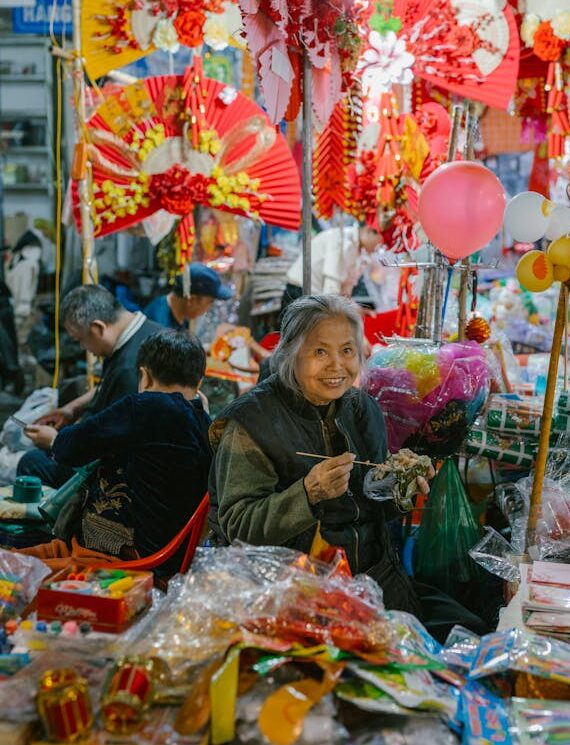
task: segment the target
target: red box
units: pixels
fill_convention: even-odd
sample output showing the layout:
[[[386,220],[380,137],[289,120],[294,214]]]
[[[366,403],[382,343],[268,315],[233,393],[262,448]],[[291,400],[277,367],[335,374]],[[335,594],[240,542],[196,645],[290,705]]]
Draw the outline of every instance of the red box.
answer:
[[[51,584],[67,579],[70,570],[66,569],[50,578],[50,583],[40,587],[37,596],[37,614],[39,619],[67,621],[88,622],[94,630],[113,633],[120,633],[130,626],[139,614],[152,604],[153,573],[149,572],[129,572],[125,574],[134,578],[134,585],[120,598],[115,598],[56,589],[51,589]]]

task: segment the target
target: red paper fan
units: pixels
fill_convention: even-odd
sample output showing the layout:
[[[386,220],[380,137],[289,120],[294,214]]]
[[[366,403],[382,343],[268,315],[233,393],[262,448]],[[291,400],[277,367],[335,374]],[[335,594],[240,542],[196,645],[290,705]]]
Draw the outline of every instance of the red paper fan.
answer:
[[[243,95],[219,82],[202,76],[201,62],[198,58],[183,76],[164,76],[138,81],[107,98],[88,122],[89,148],[93,177],[92,212],[96,236],[101,236],[134,225],[160,209],[164,209],[183,218],[190,215],[195,205],[202,204],[237,214],[257,217],[272,224],[294,230],[299,227],[301,194],[298,170],[284,137],[276,131],[258,105]],[[79,222],[77,189],[73,189],[74,205]],[[183,240],[191,233],[186,219]]]
[[[474,0],[411,0],[394,0],[393,15],[402,19],[403,27],[400,33],[406,38],[408,50],[417,58],[412,68],[415,74],[436,85],[465,97],[500,108],[507,108],[515,89],[519,66],[520,48],[519,34],[512,9],[508,5],[500,10]],[[500,60],[500,64],[493,64],[492,59]],[[506,46],[503,53],[501,45]],[[484,56],[476,59],[474,55]]]

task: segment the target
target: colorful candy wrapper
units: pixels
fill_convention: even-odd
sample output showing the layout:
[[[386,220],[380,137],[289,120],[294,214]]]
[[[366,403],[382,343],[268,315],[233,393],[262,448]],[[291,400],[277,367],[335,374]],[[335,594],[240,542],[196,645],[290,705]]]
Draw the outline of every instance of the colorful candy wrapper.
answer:
[[[509,722],[506,708],[503,700],[492,694],[480,684],[471,682],[462,690],[461,716],[464,726],[462,740],[462,745],[514,745],[509,730]]]
[[[564,683],[570,684],[570,644],[554,639],[528,633],[518,629],[513,629],[487,635],[482,638],[469,674],[471,680],[511,671],[518,671]]]
[[[478,635],[459,625],[455,625],[452,629],[439,656],[446,664],[463,669],[470,669],[474,659],[481,640]]]
[[[457,710],[457,701],[449,686],[442,683],[436,683],[428,672],[423,670],[409,671],[394,671],[379,667],[367,666],[360,664],[349,664],[348,669],[356,676],[385,692],[390,696],[401,706],[411,709],[440,712],[448,717],[454,717]]]
[[[511,734],[516,745],[563,745],[570,742],[570,703],[566,701],[548,701],[531,699],[513,698],[511,702],[510,718]]]

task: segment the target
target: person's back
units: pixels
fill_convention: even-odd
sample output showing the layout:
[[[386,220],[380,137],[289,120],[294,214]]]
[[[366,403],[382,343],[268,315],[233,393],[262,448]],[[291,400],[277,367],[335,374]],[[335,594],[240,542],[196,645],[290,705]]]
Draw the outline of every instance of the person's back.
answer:
[[[125,397],[102,412],[93,416],[76,426],[62,431],[54,444],[54,456],[59,463],[81,466],[97,457],[101,460],[95,486],[89,490],[81,521],[81,543],[88,548],[111,553],[120,553],[122,546],[132,545],[140,556],[152,554],[168,543],[182,528],[198,506],[206,491],[211,456],[208,441],[209,418],[199,400],[188,401],[180,392],[147,391]]]
[[[102,411],[62,430],[53,442],[53,456],[57,463],[67,466],[81,466],[96,460],[100,461],[96,474],[89,484],[85,501],[69,524],[73,527],[72,557],[80,559],[78,553],[87,551],[125,558],[148,555],[165,546],[188,521],[206,492],[211,453],[208,438],[209,419],[196,395],[205,370],[206,355],[198,339],[187,333],[163,329],[146,339],[138,351],[139,393],[126,396]],[[34,549],[34,554],[44,560],[67,556],[61,540]],[[165,569],[175,571],[177,567],[175,559]]]

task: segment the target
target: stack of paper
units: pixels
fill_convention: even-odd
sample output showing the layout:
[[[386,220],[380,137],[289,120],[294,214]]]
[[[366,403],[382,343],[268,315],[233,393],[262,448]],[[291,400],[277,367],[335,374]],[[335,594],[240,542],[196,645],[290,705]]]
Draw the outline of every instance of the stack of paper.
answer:
[[[523,614],[526,626],[537,632],[559,637],[570,641],[570,564],[566,564],[546,562],[535,562],[529,575],[528,590],[528,599],[522,602]]]

